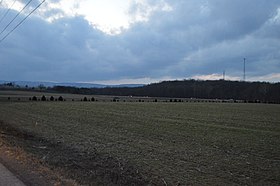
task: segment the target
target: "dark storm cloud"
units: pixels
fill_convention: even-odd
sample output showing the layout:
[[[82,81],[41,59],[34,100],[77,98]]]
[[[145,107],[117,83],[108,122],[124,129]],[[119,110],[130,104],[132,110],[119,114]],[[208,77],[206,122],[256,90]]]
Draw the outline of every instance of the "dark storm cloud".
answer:
[[[279,24],[270,24],[269,21],[275,14],[280,3],[276,1],[265,2],[265,1],[201,1],[170,1],[169,3],[174,9],[172,13],[168,13],[162,12],[154,15],[149,23],[137,26],[124,35],[130,43],[129,47],[136,56],[140,57],[143,62],[141,65],[147,69],[151,66],[150,75],[161,76],[165,74],[182,77],[191,76],[195,74],[219,73],[228,68],[234,74],[241,70],[243,57],[250,58],[251,61],[256,60],[256,65],[261,61],[268,64],[271,59],[263,56],[275,54],[279,51],[279,37],[276,30],[279,29]],[[275,36],[273,41],[262,38],[256,34],[261,31],[266,34],[273,32]],[[280,68],[274,68],[275,73]],[[261,71],[257,72],[262,74],[267,72]]]
[[[37,80],[60,81],[90,81],[120,79],[128,79],[148,77],[160,79],[165,76],[183,78],[206,74],[219,73],[226,69],[232,76],[240,76],[242,69],[242,61],[245,56],[248,60],[248,73],[252,76],[261,76],[272,73],[279,73],[280,67],[280,2],[275,0],[237,0],[233,1],[217,0],[193,0],[189,1],[181,0],[167,1],[173,11],[155,11],[150,17],[148,22],[134,23],[131,28],[118,35],[112,36],[95,29],[82,17],[67,17],[59,19],[51,23],[37,17],[32,17],[6,40],[0,44],[1,65],[0,72],[0,79],[13,80]],[[142,6],[136,4],[130,12],[132,14],[134,10],[138,10],[137,6]],[[46,13],[61,13],[56,9]]]

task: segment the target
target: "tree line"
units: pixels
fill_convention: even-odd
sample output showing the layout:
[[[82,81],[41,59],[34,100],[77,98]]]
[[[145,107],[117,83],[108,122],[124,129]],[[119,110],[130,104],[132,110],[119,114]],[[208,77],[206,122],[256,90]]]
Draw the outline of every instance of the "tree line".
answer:
[[[180,81],[166,81],[158,83],[155,83],[140,87],[126,88],[128,87],[109,88],[111,87],[101,88],[81,88],[61,86],[56,86],[48,90],[57,92],[64,93],[96,95],[105,95],[128,96],[140,96],[159,97],[182,98],[212,99],[224,99],[243,100],[249,102],[276,103],[280,103],[280,83],[256,82],[227,81],[221,80],[210,80],[206,81],[190,80],[184,80]]]
[[[11,83],[0,85],[0,89],[6,90],[6,89],[34,91],[56,93],[54,92],[75,94],[96,95],[128,96],[142,96],[155,97],[178,98],[192,98],[203,99],[242,100],[246,102],[276,103],[280,104],[280,83],[256,82],[229,81],[219,80],[209,80],[205,81],[193,80],[178,80],[174,81],[164,81],[159,83],[155,83],[140,87],[136,87],[130,88],[126,87],[122,87],[90,88],[81,88],[65,86],[45,87],[40,86],[39,88],[21,87],[17,86]]]

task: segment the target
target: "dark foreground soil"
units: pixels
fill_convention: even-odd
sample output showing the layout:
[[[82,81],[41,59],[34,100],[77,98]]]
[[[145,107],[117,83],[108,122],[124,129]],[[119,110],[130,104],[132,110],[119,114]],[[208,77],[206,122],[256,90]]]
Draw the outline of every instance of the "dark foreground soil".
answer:
[[[156,180],[152,180],[138,172],[134,167],[113,157],[79,150],[66,146],[60,142],[51,141],[15,128],[6,123],[0,122],[0,161],[17,175],[28,185],[41,185],[45,186],[52,185],[129,185],[158,185],[162,184]]]

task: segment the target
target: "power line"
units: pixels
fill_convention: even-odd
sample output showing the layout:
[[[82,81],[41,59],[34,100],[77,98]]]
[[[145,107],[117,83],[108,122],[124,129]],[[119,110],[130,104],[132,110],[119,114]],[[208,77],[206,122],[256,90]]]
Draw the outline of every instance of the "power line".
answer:
[[[29,1],[17,14],[6,26],[1,32],[0,35],[1,37],[1,35],[11,24],[22,12],[33,0],[29,0]]]
[[[15,4],[16,0],[14,0],[12,4],[7,10],[1,19],[0,22],[0,24],[7,15],[13,6]]]
[[[27,18],[41,6],[46,0],[44,0],[36,7],[23,19],[9,32],[0,40],[0,43],[4,41],[10,34],[24,22]]]

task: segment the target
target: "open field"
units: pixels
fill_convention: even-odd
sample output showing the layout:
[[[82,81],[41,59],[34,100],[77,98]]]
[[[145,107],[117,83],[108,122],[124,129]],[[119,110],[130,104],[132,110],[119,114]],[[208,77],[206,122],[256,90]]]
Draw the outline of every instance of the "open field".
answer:
[[[31,153],[52,166],[65,169],[66,174],[83,184],[92,183],[101,183],[125,185],[135,184],[140,185],[152,184],[159,185],[189,185],[222,185],[226,184],[271,185],[278,185],[280,181],[280,105],[208,103],[139,103],[121,102],[117,103],[105,102],[0,102],[0,129],[20,139],[13,143],[25,148],[27,152]]]
[[[64,101],[85,101],[83,100],[86,96],[88,102],[92,99],[90,98],[95,98],[95,101],[106,102],[114,102],[112,101],[121,102],[175,102],[211,102],[222,103],[220,102],[229,103],[242,103],[245,101],[243,100],[236,100],[228,99],[230,100],[216,99],[207,99],[185,98],[174,98],[164,97],[132,96],[122,96],[100,95],[90,95],[74,94],[54,93],[50,92],[30,91],[5,90],[0,90],[0,102],[14,102],[16,101],[21,102],[30,101],[34,95],[35,96],[39,102],[43,95],[46,97],[47,101],[50,101],[50,97],[52,96],[57,100],[61,96],[63,97]]]
[[[111,96],[95,95],[95,96],[76,94],[67,94],[57,93],[53,93],[34,91],[24,91],[4,90],[0,90],[0,102],[13,101],[13,102],[17,101],[21,101],[22,102],[27,101],[34,96],[36,96],[39,100],[43,95],[49,100],[52,95],[56,99],[61,96],[66,100],[64,101],[80,101],[85,97],[87,97],[87,99],[91,99],[93,97],[100,101],[110,101],[116,96]],[[127,100],[129,100],[129,97],[119,97]]]

